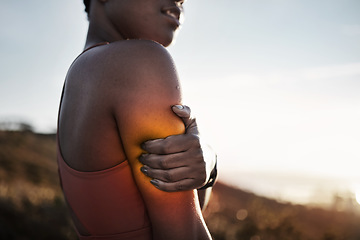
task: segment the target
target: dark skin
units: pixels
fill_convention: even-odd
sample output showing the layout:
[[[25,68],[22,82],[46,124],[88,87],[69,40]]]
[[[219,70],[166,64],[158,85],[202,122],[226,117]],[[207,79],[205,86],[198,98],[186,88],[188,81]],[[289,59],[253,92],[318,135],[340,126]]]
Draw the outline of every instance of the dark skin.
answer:
[[[186,133],[181,135],[176,135],[170,136],[164,139],[152,140],[146,142],[142,144],[142,148],[147,151],[147,154],[140,155],[139,161],[145,165],[141,169],[143,173],[156,181],[151,181],[155,186],[161,190],[170,192],[184,190],[196,189],[200,188],[208,181],[210,173],[214,167],[216,156],[210,147],[201,143],[198,129],[196,119],[191,117],[191,109],[187,106],[177,105],[172,107],[172,111],[183,120],[186,129]],[[208,202],[212,188],[207,189],[198,191],[201,208],[204,208]]]
[[[215,164],[215,154],[209,146],[201,143],[200,138],[195,119],[191,118],[190,108],[186,106],[182,109],[172,108],[174,113],[181,117],[187,130],[188,128],[187,124],[192,124],[192,131],[182,135],[177,135],[169,137],[164,141],[148,141],[142,145],[143,149],[147,151],[148,155],[141,155],[140,160],[146,165],[144,168],[146,175],[155,180],[151,182],[159,189],[170,192],[196,189],[200,188],[206,184],[213,169]],[[100,24],[104,25],[99,34],[93,34],[94,31],[91,21],[85,48],[87,48],[101,42],[127,38],[132,34],[128,27],[122,33],[104,23],[104,18],[94,24],[96,27]],[[141,34],[147,35],[146,39],[156,40],[164,46],[169,45],[173,39],[173,32],[161,35],[150,32],[145,32]],[[211,188],[206,190],[199,190],[199,197],[201,206],[206,206],[209,195],[211,192]],[[174,2],[182,8],[183,1],[169,1]],[[164,164],[164,162],[170,162],[171,169]],[[141,33],[133,33],[134,38]],[[116,9],[107,4],[111,10]],[[118,13],[113,13],[117,17]],[[130,3],[136,3],[135,0]],[[100,2],[108,2],[100,0]],[[178,176],[182,176],[181,180]],[[146,28],[151,30],[151,27]]]
[[[63,157],[72,168],[81,171],[95,171],[109,168],[125,161],[129,162],[135,181],[144,200],[152,226],[152,239],[211,239],[201,214],[199,200],[205,196],[204,191],[191,190],[204,185],[214,164],[212,160],[204,160],[203,154],[204,146],[200,144],[196,121],[190,117],[189,108],[171,110],[172,106],[181,104],[181,90],[173,61],[163,46],[170,45],[177,27],[176,15],[182,11],[182,1],[158,0],[92,0],[89,18],[89,27],[86,48],[102,42],[111,42],[107,45],[99,46],[84,53],[70,69],[67,77],[62,106],[59,118],[59,142]],[[178,118],[174,112],[182,118]]]

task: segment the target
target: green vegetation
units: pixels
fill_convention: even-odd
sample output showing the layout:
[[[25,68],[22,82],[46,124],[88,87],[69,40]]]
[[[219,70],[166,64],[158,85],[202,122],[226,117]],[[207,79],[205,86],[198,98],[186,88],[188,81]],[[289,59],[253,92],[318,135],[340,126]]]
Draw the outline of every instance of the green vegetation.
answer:
[[[0,131],[0,239],[9,240],[43,239],[66,240],[77,239],[59,185],[56,160],[56,142],[54,134],[46,135],[33,133],[30,128],[20,131]],[[205,214],[206,221],[215,240],[298,240],[360,240],[360,219],[359,208],[354,207],[351,211],[347,210],[339,211],[335,205],[333,209],[314,208],[286,203],[282,203],[246,192],[218,183],[214,188],[213,195]]]

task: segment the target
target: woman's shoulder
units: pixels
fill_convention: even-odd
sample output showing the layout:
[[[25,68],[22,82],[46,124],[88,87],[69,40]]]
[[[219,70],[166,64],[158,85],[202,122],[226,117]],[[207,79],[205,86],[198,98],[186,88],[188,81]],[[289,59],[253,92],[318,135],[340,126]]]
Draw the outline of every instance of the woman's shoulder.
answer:
[[[134,54],[139,53],[145,54],[149,53],[162,54],[168,54],[168,53],[165,47],[164,47],[160,44],[156,42],[151,40],[132,39],[130,40],[124,40],[113,42],[107,45],[108,48],[115,51],[119,51],[123,53],[130,53]]]
[[[167,50],[161,44],[148,40],[123,40],[104,45],[95,47],[85,52],[77,59],[76,64],[81,68],[87,68],[95,75],[104,77],[108,79],[113,79],[122,76],[122,79],[129,78],[141,78],[145,75],[154,77],[161,76],[176,75],[175,65],[171,56]]]
[[[145,40],[124,40],[122,41],[114,42],[107,45],[94,48],[84,54],[84,58],[90,63],[92,71],[96,71],[98,76],[101,74],[102,78],[106,78],[108,81],[112,79],[122,83],[127,82],[134,84],[147,82],[151,82],[153,84],[162,84],[165,80],[167,83],[178,80],[176,68],[172,58],[168,51],[161,45],[153,41]]]
[[[83,54],[86,58],[91,59],[97,62],[97,63],[106,62],[109,67],[114,65],[118,66],[118,63],[128,62],[130,64],[135,61],[138,65],[149,60],[155,64],[158,62],[153,60],[168,60],[172,61],[171,57],[167,50],[163,46],[156,42],[149,40],[123,40],[119,41],[93,48]]]

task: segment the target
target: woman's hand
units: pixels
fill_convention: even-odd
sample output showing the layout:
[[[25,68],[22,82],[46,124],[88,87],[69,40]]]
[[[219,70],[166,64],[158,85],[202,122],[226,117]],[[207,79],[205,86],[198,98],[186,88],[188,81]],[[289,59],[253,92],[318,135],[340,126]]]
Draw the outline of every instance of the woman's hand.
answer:
[[[211,172],[215,165],[216,159],[216,155],[209,146],[201,142],[195,118],[191,118],[191,111],[189,107],[181,105],[176,105],[172,107],[173,112],[183,120],[186,129],[186,133],[181,135],[173,135],[166,138],[147,141],[142,144],[142,148],[148,153],[140,156],[139,160],[144,165],[141,169],[143,173],[152,179],[151,182],[154,186],[161,190],[169,192],[198,189],[202,187],[208,182]]]

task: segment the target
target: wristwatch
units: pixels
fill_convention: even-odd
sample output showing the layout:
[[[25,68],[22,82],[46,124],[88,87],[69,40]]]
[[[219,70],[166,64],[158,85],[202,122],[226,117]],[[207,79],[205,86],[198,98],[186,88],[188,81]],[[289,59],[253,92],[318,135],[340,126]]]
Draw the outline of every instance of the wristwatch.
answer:
[[[210,175],[208,182],[202,187],[197,190],[203,190],[213,186],[215,184],[217,177],[217,156],[215,156],[215,164],[213,169]]]

